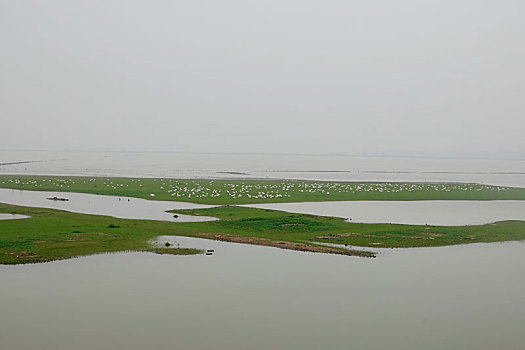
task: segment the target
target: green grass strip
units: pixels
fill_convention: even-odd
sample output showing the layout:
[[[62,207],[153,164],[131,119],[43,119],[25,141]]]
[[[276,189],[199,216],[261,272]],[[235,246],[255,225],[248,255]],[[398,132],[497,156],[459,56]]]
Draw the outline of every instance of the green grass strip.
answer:
[[[18,175],[0,175],[0,188],[8,188],[24,190],[59,191],[134,197],[157,200],[166,200],[218,205],[293,202],[374,200],[383,201],[448,200],[525,200],[525,188],[519,188],[468,183],[408,183],[386,182],[348,182],[285,180],[195,180],[148,178],[79,177]]]

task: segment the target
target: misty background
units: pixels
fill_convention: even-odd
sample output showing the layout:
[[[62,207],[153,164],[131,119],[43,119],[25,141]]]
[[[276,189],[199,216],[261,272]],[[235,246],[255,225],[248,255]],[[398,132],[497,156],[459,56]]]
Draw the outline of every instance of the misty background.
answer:
[[[525,98],[525,26],[523,1],[419,1],[413,0],[385,1],[232,0],[222,1],[16,1],[0,0],[0,149],[9,150],[21,149],[265,153],[332,154],[447,157],[525,158]]]

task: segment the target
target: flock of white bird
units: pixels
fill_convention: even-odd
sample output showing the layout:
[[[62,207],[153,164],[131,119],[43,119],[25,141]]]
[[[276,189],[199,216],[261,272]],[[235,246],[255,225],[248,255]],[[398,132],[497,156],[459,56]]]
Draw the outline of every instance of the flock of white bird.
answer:
[[[24,188],[53,187],[61,189],[70,189],[73,185],[90,184],[94,187],[110,189],[129,189],[135,187],[147,189],[152,197],[166,194],[174,198],[185,199],[228,197],[234,199],[242,198],[259,199],[276,199],[290,197],[295,194],[332,195],[348,193],[391,193],[429,191],[443,192],[464,191],[501,191],[509,188],[477,184],[447,183],[352,183],[330,182],[316,182],[287,180],[267,182],[236,181],[234,182],[207,180],[153,179],[152,183],[150,179],[72,178],[61,179],[55,178],[35,180],[13,179],[4,180],[0,183],[6,185],[24,185]]]

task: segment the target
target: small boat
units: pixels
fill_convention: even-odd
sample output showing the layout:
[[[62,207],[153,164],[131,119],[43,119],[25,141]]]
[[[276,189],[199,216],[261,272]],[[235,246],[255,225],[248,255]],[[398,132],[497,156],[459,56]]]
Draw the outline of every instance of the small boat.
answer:
[[[51,197],[47,198],[48,200],[61,201],[69,201],[69,199],[65,198],[60,198],[62,197],[53,196],[55,197]]]
[[[206,253],[207,252],[212,253],[214,252],[214,249],[207,249]]]
[[[204,254],[207,255],[213,255],[213,253],[212,252],[208,252],[208,251]]]

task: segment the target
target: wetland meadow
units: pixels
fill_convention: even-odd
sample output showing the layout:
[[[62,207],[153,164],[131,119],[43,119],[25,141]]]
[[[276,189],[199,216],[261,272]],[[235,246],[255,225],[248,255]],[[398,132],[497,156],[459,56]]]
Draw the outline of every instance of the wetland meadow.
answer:
[[[499,221],[479,225],[443,226],[424,224],[396,224],[386,219],[375,223],[355,222],[339,217],[297,213],[241,206],[235,204],[278,202],[323,201],[404,200],[448,200],[449,206],[454,206],[454,200],[525,200],[525,189],[474,184],[450,183],[349,183],[314,181],[268,180],[195,180],[173,179],[19,176],[0,176],[0,195],[13,198],[0,207],[2,213],[29,216],[23,220],[2,220],[0,224],[3,233],[0,242],[3,253],[0,257],[0,263],[9,264],[49,261],[91,254],[121,251],[158,251],[148,243],[156,237],[165,234],[206,238],[304,251],[374,257],[373,251],[353,250],[348,246],[392,248],[453,245],[471,243],[507,241],[525,239],[525,222],[504,217]],[[114,201],[127,216],[111,218],[111,211],[105,211],[100,199]],[[96,199],[100,201],[92,207],[100,209],[94,216],[77,204]],[[144,213],[155,212],[155,216],[141,218],[140,210],[133,207],[138,200],[139,204],[158,203],[158,207],[141,207]],[[39,201],[51,209],[25,207],[13,205],[35,203]],[[64,193],[61,201],[54,200],[53,193]],[[168,208],[170,198],[179,200],[173,203],[174,209]],[[80,192],[84,195],[69,194],[74,200],[67,198],[68,192]],[[78,213],[70,213],[54,209],[72,210]],[[166,251],[176,254],[178,250],[174,248]],[[21,202],[22,197],[34,196]]]
[[[170,178],[12,174],[0,174],[0,295],[7,318],[0,322],[1,342],[13,350],[33,347],[90,349],[94,346],[139,349],[149,346],[162,349],[176,343],[183,348],[252,349],[278,348],[317,349],[328,344],[333,348],[343,348],[350,342],[359,348],[440,349],[448,347],[487,349],[503,344],[510,348],[525,341],[519,326],[524,320],[525,285],[519,276],[523,265],[525,230],[525,189],[520,186],[442,181],[397,182],[335,181],[322,178],[308,180],[241,178],[236,173],[214,178]],[[40,316],[51,321],[44,332],[38,323]],[[31,304],[31,309],[16,307]],[[96,340],[87,338],[96,333]]]
[[[146,1],[0,0],[0,350],[525,350],[525,98],[525,1],[302,1],[298,0]]]

